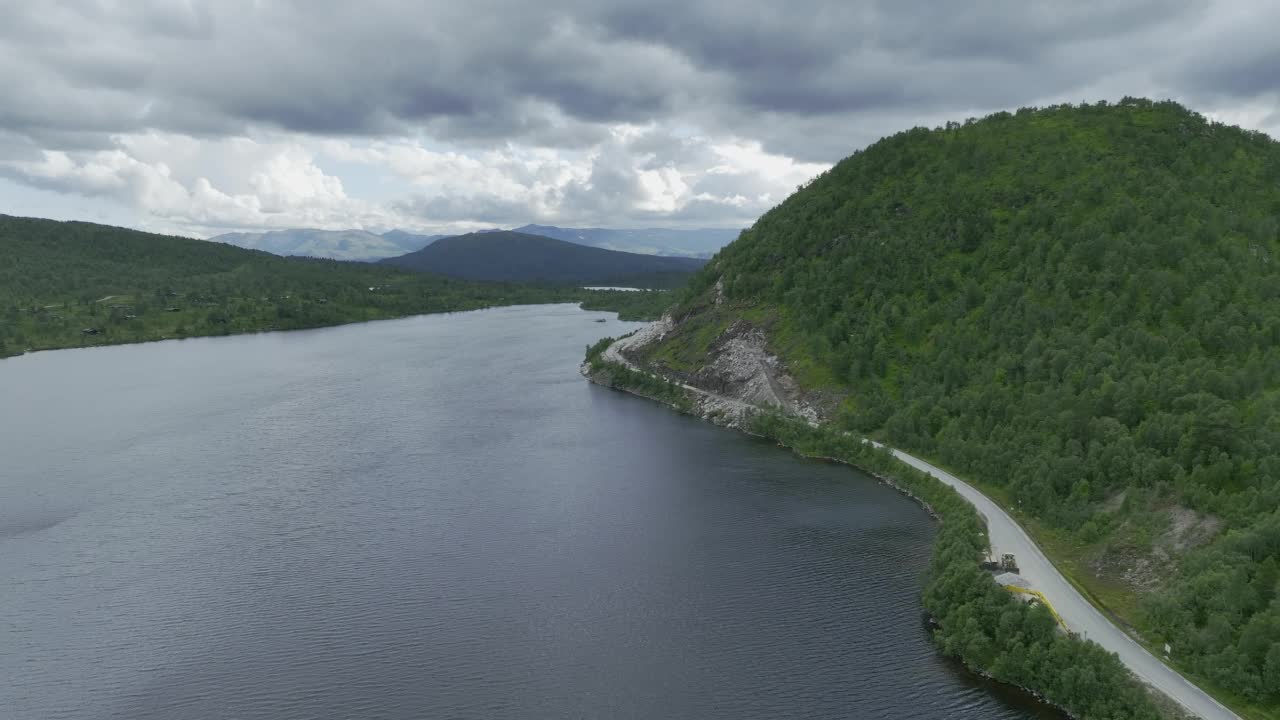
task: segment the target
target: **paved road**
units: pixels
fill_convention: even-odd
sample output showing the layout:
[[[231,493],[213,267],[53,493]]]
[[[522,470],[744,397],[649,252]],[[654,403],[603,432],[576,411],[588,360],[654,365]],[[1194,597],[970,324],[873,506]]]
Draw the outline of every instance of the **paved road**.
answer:
[[[1043,593],[1060,615],[1068,628],[1116,653],[1124,664],[1139,678],[1163,692],[1193,714],[1206,720],[1239,720],[1238,716],[1154,656],[1106,618],[1062,576],[1023,529],[992,500],[956,477],[916,457],[895,449],[889,449],[897,458],[953,487],[974,505],[987,521],[993,554],[1011,552],[1016,555],[1021,574],[1036,589]]]
[[[1009,552],[1016,555],[1020,575],[1047,598],[1069,629],[1117,654],[1121,661],[1141,680],[1163,692],[1192,714],[1205,720],[1240,720],[1239,716],[1227,708],[1158,659],[1110,621],[1068,582],[1015,520],[993,501],[971,486],[945,471],[902,451],[889,448],[897,458],[953,487],[974,505],[987,522],[993,555]],[[604,358],[646,373],[618,351],[626,346],[647,344],[660,329],[654,324],[606,348]],[[686,390],[724,400],[730,400],[701,389],[680,383]],[[877,447],[886,447],[879,443],[867,440]]]

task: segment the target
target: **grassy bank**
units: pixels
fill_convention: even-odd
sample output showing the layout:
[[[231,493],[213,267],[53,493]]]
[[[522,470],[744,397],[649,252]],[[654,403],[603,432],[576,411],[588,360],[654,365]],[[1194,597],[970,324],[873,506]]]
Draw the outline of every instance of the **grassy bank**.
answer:
[[[693,412],[693,403],[687,391],[675,384],[650,374],[635,371],[619,363],[603,359],[603,351],[616,340],[611,337],[607,337],[587,347],[585,360],[589,367],[592,379],[599,384],[609,387],[621,389],[668,405],[686,413]]]
[[[1084,542],[1067,530],[1054,526],[1018,508],[1006,488],[967,479],[970,484],[1005,508],[1038,544],[1059,571],[1077,591],[1154,656],[1163,658],[1164,662],[1246,720],[1280,720],[1280,711],[1273,705],[1264,705],[1250,700],[1212,680],[1175,656],[1168,656],[1160,643],[1149,640],[1143,635],[1152,631],[1144,621],[1144,598],[1133,587],[1098,576],[1089,566],[1097,550],[1096,543]],[[930,463],[956,475],[964,473],[929,459]]]

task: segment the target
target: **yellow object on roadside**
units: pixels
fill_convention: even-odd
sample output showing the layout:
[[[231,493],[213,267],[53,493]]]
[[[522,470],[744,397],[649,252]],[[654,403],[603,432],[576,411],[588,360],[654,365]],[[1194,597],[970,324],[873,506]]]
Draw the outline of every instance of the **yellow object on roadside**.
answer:
[[[1011,592],[1028,595],[1033,597],[1046,607],[1062,629],[1069,632],[1068,628],[1063,620],[1044,595],[1040,591],[1029,588],[1016,585],[1001,585],[1007,590]]]

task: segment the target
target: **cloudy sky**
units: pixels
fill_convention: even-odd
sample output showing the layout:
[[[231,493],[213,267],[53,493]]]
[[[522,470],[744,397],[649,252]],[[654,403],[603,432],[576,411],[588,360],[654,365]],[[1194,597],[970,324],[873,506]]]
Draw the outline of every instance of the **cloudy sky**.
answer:
[[[0,213],[98,221],[201,237],[228,230],[292,227],[459,230],[537,222],[576,226],[742,227],[836,160],[895,130],[1030,105],[1141,96],[1176,99],[1210,116],[1280,136],[1280,3],[1270,0],[1051,0],[791,0],[59,0],[0,0]]]

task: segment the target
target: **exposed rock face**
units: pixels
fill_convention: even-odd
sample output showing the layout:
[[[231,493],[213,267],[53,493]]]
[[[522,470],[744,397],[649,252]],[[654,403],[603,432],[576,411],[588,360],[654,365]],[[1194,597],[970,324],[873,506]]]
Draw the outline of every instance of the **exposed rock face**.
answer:
[[[745,321],[735,322],[716,339],[709,349],[710,362],[682,382],[639,363],[636,351],[661,340],[677,327],[669,315],[614,343],[604,353],[604,360],[620,363],[633,369],[664,377],[680,385],[693,397],[696,414],[708,420],[729,427],[742,427],[749,414],[757,409],[776,408],[815,423],[821,416],[804,398],[799,387],[776,356],[768,352],[765,332]]]
[[[733,398],[755,407],[773,407],[813,422],[819,420],[817,412],[803,401],[800,389],[776,356],[769,353],[764,332],[744,321],[738,321],[729,327],[711,346],[712,363],[700,369],[693,377],[691,384],[717,394]]]
[[[675,326],[671,317],[667,315],[627,336],[620,338],[606,349],[604,353],[605,359],[614,362],[619,362],[632,367],[635,363],[627,356],[634,350],[662,340]]]
[[[1208,543],[1222,530],[1222,520],[1216,517],[1198,513],[1190,508],[1174,505],[1160,511],[1167,527],[1148,544],[1125,541],[1110,542],[1096,550],[1089,558],[1089,569],[1097,577],[1120,583],[1139,593],[1150,592],[1159,588],[1163,582],[1174,575],[1178,559],[1195,548]],[[1120,525],[1121,534],[1129,529],[1126,525]],[[1112,502],[1115,510],[1120,506]]]

